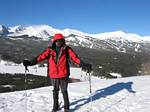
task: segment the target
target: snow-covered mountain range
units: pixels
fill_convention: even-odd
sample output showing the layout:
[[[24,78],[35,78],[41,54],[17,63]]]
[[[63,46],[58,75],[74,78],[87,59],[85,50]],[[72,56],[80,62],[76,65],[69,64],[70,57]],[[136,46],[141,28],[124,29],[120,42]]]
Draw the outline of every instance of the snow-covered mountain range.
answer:
[[[126,33],[122,31],[108,32],[96,34],[90,34],[75,30],[69,29],[56,29],[52,27],[47,25],[43,25],[27,26],[26,27],[24,26],[19,25],[14,27],[8,27],[1,25],[0,26],[0,36],[9,37],[16,37],[25,35],[29,37],[31,37],[33,36],[38,38],[41,39],[47,40],[48,38],[48,37],[52,36],[56,33],[62,33],[66,38],[66,42],[69,44],[76,46],[81,46],[91,48],[101,49],[108,50],[116,50],[119,52],[123,52],[125,53],[129,51],[142,52],[142,51],[149,52],[150,52],[150,36],[143,36],[143,37],[136,34],[130,33]]]

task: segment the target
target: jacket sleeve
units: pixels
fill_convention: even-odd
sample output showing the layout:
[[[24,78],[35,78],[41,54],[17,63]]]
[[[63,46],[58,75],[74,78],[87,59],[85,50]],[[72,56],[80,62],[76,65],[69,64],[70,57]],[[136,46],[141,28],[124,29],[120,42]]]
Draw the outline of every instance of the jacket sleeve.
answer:
[[[46,50],[39,55],[36,59],[37,62],[40,62],[46,59],[48,59],[49,55],[50,56],[52,49],[48,48]]]
[[[68,53],[71,60],[75,63],[79,65],[80,65],[81,62],[80,59],[75,53],[71,47],[68,47]]]

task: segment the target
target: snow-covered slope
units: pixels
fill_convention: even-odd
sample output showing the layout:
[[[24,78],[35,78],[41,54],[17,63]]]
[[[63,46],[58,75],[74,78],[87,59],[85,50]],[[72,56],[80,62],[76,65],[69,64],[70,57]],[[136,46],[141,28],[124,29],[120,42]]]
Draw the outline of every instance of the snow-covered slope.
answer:
[[[26,35],[30,37],[34,36],[35,37],[39,37],[37,38],[47,40],[49,36],[53,36],[56,33],[62,33],[66,38],[67,43],[76,46],[80,46],[97,49],[112,50],[116,50],[119,52],[125,52],[123,53],[130,52],[150,52],[150,36],[145,36],[143,37],[136,34],[130,33],[126,33],[122,31],[108,32],[97,34],[92,34],[84,33],[80,31],[71,29],[57,29],[47,25],[43,25],[25,26],[18,25],[18,26],[8,28],[8,32],[4,34],[6,34],[10,37],[16,37]]]
[[[83,79],[83,82],[73,83],[69,84],[68,90],[69,92],[70,106],[71,112],[149,112],[150,108],[149,106],[150,104],[150,82],[149,80],[150,76],[143,76],[133,77],[123,78],[104,80],[99,79],[95,77],[92,77],[92,92],[90,95],[89,90],[89,85],[88,78],[85,74],[80,75],[81,71],[81,70],[76,68],[72,68],[71,71],[71,77],[75,76]],[[1,93],[0,96],[0,112],[19,112],[17,111],[26,112],[50,112],[52,108],[53,99],[52,96],[52,87],[43,87],[41,88],[24,91],[7,93]],[[61,93],[60,92],[59,98],[61,110],[61,112],[63,112],[63,98]],[[9,71],[9,69],[6,70]]]

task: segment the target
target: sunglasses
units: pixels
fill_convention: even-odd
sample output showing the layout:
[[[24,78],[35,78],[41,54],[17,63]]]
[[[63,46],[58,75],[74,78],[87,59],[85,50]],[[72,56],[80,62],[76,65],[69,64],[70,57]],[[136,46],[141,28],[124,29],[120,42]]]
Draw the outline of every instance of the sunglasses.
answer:
[[[59,40],[56,40],[56,42],[63,42],[65,40],[61,39],[57,39]]]

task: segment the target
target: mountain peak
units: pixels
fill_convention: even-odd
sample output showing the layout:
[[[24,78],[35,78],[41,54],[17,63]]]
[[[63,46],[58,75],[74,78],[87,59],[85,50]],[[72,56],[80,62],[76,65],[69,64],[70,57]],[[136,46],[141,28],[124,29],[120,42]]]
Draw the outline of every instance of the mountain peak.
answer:
[[[120,30],[119,31],[111,32],[113,33],[120,34],[124,34],[126,33]]]
[[[38,29],[36,28],[41,29],[52,29],[52,27],[48,25],[42,24],[44,25],[37,25],[27,26],[27,28],[35,28]]]
[[[0,25],[0,35],[7,35],[9,33],[8,28],[3,25]]]
[[[22,31],[26,29],[25,27],[21,25],[18,25],[14,27],[10,27],[11,30],[9,31],[14,32],[18,32]]]

